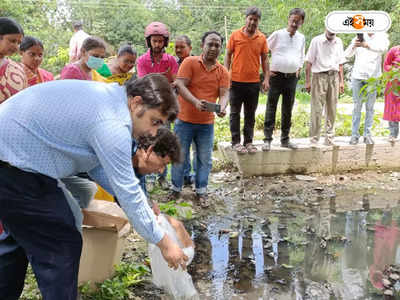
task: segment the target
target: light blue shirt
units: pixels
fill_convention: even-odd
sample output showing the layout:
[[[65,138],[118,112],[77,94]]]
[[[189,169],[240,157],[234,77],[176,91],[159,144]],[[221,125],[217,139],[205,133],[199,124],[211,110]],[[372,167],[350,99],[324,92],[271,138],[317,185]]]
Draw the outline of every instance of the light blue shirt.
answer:
[[[61,80],[48,82],[33,86],[18,93],[0,105],[0,160],[5,161],[16,167],[27,171],[44,174],[55,179],[59,179],[87,171],[91,177],[108,191],[117,196],[122,207],[136,231],[149,242],[158,243],[164,235],[164,231],[159,226],[135,175],[132,165],[132,122],[127,103],[127,96],[124,86],[89,81],[73,80]]]

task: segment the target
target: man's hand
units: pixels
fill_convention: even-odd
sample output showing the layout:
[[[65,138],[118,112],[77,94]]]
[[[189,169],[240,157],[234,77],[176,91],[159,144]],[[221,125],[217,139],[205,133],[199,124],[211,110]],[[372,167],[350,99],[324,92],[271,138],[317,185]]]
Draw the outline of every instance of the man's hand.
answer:
[[[197,100],[197,102],[195,104],[196,109],[200,111],[205,111],[207,110],[206,101],[204,100]]]
[[[339,93],[342,94],[344,93],[344,82],[340,82],[339,85]]]
[[[305,84],[305,88],[308,93],[310,93],[311,89],[311,85],[310,82],[306,82]]]
[[[301,69],[300,69],[296,71],[296,78],[298,79],[300,76]]]
[[[368,48],[368,45],[365,41],[361,42],[357,40],[355,40],[353,47],[354,48],[361,47]]]
[[[226,116],[226,107],[222,108],[221,106],[221,110],[218,114],[217,112],[217,116],[222,118]]]
[[[195,245],[189,234],[186,230],[183,224],[183,223],[172,217],[167,215],[165,215],[168,221],[174,229],[175,230],[179,240],[180,240],[184,248],[191,247],[195,248]]]
[[[268,91],[270,87],[269,85],[269,81],[268,79],[264,79],[264,81],[262,83],[262,88],[264,92]]]
[[[167,234],[165,234],[161,241],[156,245],[160,248],[160,249],[163,256],[169,267],[174,268],[172,269],[177,270],[180,265],[184,271],[185,269],[186,271],[186,262],[188,261],[188,257],[184,254],[181,248],[169,238]]]
[[[153,206],[152,209],[156,216],[159,216],[161,212],[159,207],[157,203],[153,202]]]

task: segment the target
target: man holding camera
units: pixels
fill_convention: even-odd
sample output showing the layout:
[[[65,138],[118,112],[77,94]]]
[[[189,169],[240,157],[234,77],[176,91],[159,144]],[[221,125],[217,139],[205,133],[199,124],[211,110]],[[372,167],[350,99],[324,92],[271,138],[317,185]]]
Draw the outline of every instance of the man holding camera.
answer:
[[[375,144],[371,136],[371,130],[373,122],[374,110],[374,106],[376,98],[376,88],[368,87],[366,93],[361,92],[361,89],[366,85],[369,78],[375,78],[380,76],[382,72],[382,54],[388,49],[389,43],[386,33],[372,33],[364,34],[362,33],[357,35],[345,51],[345,57],[348,58],[355,56],[354,65],[352,71],[352,88],[354,107],[352,117],[352,136],[350,142],[351,146],[358,144],[360,135],[359,131],[363,98],[363,97],[367,98],[365,102],[366,110],[364,132],[364,144]]]
[[[187,57],[180,66],[178,73],[176,82],[179,92],[179,97],[180,111],[176,120],[174,130],[180,141],[184,160],[188,159],[190,146],[193,140],[196,146],[196,159],[195,186],[198,204],[205,208],[209,205],[207,194],[208,177],[212,167],[212,156],[214,136],[214,111],[220,117],[224,117],[228,99],[229,79],[228,70],[217,61],[223,42],[223,38],[218,32],[212,31],[205,33],[202,38],[202,54],[198,56]],[[171,200],[179,198],[183,185],[184,169],[184,164],[172,165],[171,173],[172,185],[172,190],[169,197]],[[218,97],[219,99],[219,104],[215,104]]]

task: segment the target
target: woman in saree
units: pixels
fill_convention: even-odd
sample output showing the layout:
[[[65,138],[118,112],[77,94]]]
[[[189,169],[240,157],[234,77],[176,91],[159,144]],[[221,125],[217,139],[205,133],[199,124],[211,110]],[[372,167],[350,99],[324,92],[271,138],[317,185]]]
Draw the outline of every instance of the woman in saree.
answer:
[[[0,104],[21,90],[27,87],[27,80],[23,68],[17,63],[6,57],[16,54],[24,34],[22,27],[17,22],[10,18],[4,17],[0,17]]]
[[[93,74],[93,80],[110,83],[115,82],[119,83],[121,85],[127,80],[131,78],[133,74],[131,70],[134,66],[136,61],[137,55],[136,51],[132,47],[131,45],[124,45],[119,48],[117,56],[112,59],[108,64],[104,64],[103,67]]]
[[[20,45],[21,61],[23,67],[28,81],[29,86],[48,81],[54,80],[53,74],[39,67],[43,60],[43,55],[44,49],[43,45],[41,41],[33,37],[29,36],[25,36],[22,41]]]
[[[399,81],[394,79],[388,82],[386,87],[385,94],[385,105],[383,119],[389,121],[389,129],[390,131],[389,142],[394,143],[398,137],[399,133],[400,111],[400,102],[399,85]],[[400,72],[400,45],[396,45],[389,50],[386,56],[384,63],[384,71],[388,72],[391,71],[395,71]]]

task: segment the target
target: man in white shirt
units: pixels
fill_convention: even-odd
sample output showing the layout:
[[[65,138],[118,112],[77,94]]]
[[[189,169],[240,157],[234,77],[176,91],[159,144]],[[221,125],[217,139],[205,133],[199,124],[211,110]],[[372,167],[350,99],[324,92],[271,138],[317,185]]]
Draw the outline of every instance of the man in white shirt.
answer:
[[[326,32],[313,38],[310,44],[305,60],[307,62],[306,69],[306,90],[311,93],[311,116],[310,143],[314,145],[319,142],[322,113],[325,112],[325,140],[324,145],[333,146],[334,129],[334,125],[336,114],[336,106],[339,94],[344,92],[343,65],[345,61],[343,48],[343,44],[340,38],[336,37],[335,33],[325,30]],[[311,80],[311,71],[313,75]]]
[[[293,149],[297,149],[297,145],[289,142],[289,134],[291,126],[291,120],[292,110],[295,99],[296,87],[301,68],[304,62],[305,48],[305,36],[297,31],[304,21],[305,13],[303,9],[299,8],[294,8],[289,12],[288,23],[287,27],[272,33],[267,41],[271,51],[270,76],[270,89],[268,95],[268,101],[265,116],[264,127],[265,143],[262,148],[263,151],[269,151],[272,139],[273,129],[274,131],[276,113],[279,96],[282,95],[281,114],[281,147]]]
[[[361,34],[360,38],[355,37],[345,51],[345,57],[349,58],[355,55],[355,60],[352,72],[352,87],[354,107],[352,117],[352,136],[350,142],[353,145],[358,144],[360,135],[359,131],[363,99],[363,95],[366,99],[365,104],[366,108],[366,112],[364,130],[364,144],[375,144],[371,136],[371,130],[373,122],[374,110],[374,106],[376,98],[376,88],[368,88],[367,93],[360,92],[363,86],[366,85],[369,78],[378,78],[382,73],[382,54],[388,49],[389,41],[386,33],[369,33],[367,34]]]
[[[90,35],[83,31],[83,25],[81,21],[77,21],[73,23],[73,25],[74,33],[70,40],[69,47],[69,51],[70,63],[74,62],[79,60],[81,47],[85,39],[90,36]]]

